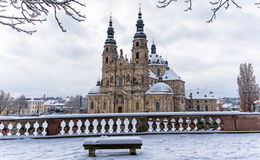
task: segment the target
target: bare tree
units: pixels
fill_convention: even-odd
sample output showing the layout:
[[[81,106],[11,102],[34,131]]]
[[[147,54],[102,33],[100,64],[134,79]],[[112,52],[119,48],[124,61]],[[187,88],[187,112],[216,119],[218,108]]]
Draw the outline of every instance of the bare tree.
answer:
[[[35,30],[31,30],[24,28],[27,24],[32,25],[46,21],[46,18],[50,12],[53,12],[56,21],[58,25],[63,32],[66,32],[66,30],[63,26],[58,17],[58,13],[63,11],[66,15],[79,22],[84,21],[86,17],[78,10],[78,7],[82,7],[86,5],[81,1],[85,0],[0,0],[0,24],[11,27],[13,29],[19,32],[23,32],[31,34],[37,31]]]
[[[78,95],[74,96],[76,97],[71,97],[69,102],[67,106],[70,110],[71,113],[79,113],[80,111],[81,106],[82,108],[82,96]]]
[[[5,93],[2,89],[0,92],[0,114],[7,108],[11,106],[12,102],[12,99],[9,93]]]
[[[254,101],[258,99],[259,97],[259,87],[256,83],[255,77],[253,73],[253,69],[252,64],[249,64],[245,63],[240,65],[240,72],[238,78],[237,77],[238,88],[240,99],[240,110],[243,112],[252,112],[253,110],[252,108]]]
[[[24,109],[26,109],[28,106],[28,104],[24,95],[21,95],[20,97],[15,100],[14,105],[17,109],[18,114],[20,115],[21,114],[21,110]]]
[[[213,22],[213,19],[216,19],[216,15],[219,10],[223,9],[227,9],[231,6],[233,6],[240,9],[242,7],[235,1],[237,0],[214,0],[209,2],[212,6],[211,10],[212,12],[212,14],[210,18],[205,22],[209,23]],[[158,3],[157,7],[160,8],[164,8],[168,6],[173,2],[177,2],[179,0],[158,0]],[[188,4],[187,8],[183,11],[191,11],[192,9],[192,0],[184,0],[184,2]],[[260,6],[260,3],[256,3],[254,4]]]

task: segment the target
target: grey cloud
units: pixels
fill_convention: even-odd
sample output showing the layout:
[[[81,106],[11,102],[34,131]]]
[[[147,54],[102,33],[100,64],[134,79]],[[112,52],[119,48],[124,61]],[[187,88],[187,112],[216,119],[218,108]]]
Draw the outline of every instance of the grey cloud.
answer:
[[[78,23],[73,21],[62,15],[62,22],[67,30],[66,34],[61,32],[53,18],[50,18],[47,22],[37,26],[38,32],[32,36],[25,35],[3,27],[0,31],[0,44],[4,47],[0,47],[0,88],[15,93],[21,93],[29,95],[45,95],[62,96],[80,94],[86,95],[88,90],[94,86],[101,75],[101,57],[107,29],[109,12],[113,11],[113,18],[115,30],[115,35],[118,45],[118,49],[123,48],[125,53],[130,56],[138,9],[138,5],[139,1],[131,1],[101,0],[99,1],[88,1],[85,11],[87,16],[86,22]],[[215,22],[209,25],[205,22],[211,13],[209,8],[212,7],[201,0],[194,4],[193,12],[184,12],[185,3],[176,3],[164,9],[160,9],[156,8],[156,1],[142,1],[142,7],[143,17],[145,24],[145,30],[150,45],[153,37],[157,45],[158,53],[162,55],[168,59],[171,66],[186,82],[188,88],[207,88],[214,91],[221,96],[237,96],[236,80],[239,64],[243,62],[252,62],[255,68],[255,74],[259,83],[260,75],[259,53],[260,48],[257,42],[260,42],[259,29],[259,15],[247,12],[243,10],[232,9],[227,11],[220,12]]]

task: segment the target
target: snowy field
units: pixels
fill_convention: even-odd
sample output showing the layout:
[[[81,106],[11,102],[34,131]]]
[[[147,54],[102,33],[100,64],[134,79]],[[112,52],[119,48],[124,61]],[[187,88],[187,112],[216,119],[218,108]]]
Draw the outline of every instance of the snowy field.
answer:
[[[97,150],[96,153],[97,157],[93,158],[87,158],[88,151],[84,150],[82,146],[85,138],[48,139],[34,140],[36,139],[14,140],[4,140],[0,142],[0,160],[84,160],[88,159],[99,160],[176,160],[225,160],[223,159],[232,160],[260,160],[260,134],[256,133],[257,134],[202,134],[196,135],[192,134],[180,135],[153,135],[141,136],[143,143],[142,149],[137,150],[137,155],[135,156],[128,155],[129,150]]]

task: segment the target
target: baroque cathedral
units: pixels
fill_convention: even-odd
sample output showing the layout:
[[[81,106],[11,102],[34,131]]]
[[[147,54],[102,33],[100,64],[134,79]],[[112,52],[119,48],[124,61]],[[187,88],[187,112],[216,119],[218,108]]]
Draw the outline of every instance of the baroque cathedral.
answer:
[[[107,38],[105,42],[102,57],[102,77],[100,81],[98,81],[96,86],[88,92],[88,113],[114,113],[137,112],[171,112],[186,111],[185,102],[186,102],[185,93],[185,82],[168,66],[168,62],[156,53],[156,46],[153,42],[151,46],[151,52],[149,53],[147,37],[144,31],[144,22],[142,19],[141,9],[139,9],[138,18],[136,25],[136,32],[132,41],[131,60],[128,60],[126,56],[124,58],[122,50],[118,53],[116,40],[114,38],[114,30],[111,17],[110,16],[109,26],[107,32]]]

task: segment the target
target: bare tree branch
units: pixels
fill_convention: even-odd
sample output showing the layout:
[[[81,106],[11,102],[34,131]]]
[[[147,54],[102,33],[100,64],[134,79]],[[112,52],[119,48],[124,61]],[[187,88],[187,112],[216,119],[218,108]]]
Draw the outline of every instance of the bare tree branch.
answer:
[[[46,21],[46,18],[51,10],[54,12],[54,16],[57,23],[60,28],[64,33],[67,30],[63,26],[59,19],[58,14],[59,12],[63,12],[69,17],[79,22],[84,21],[86,17],[79,11],[78,11],[76,7],[83,7],[86,5],[81,1],[85,0],[0,0],[0,24],[11,27],[11,28],[17,30],[15,31],[31,34],[37,31],[35,30],[29,30],[24,27],[28,24],[33,25]]]
[[[210,19],[205,22],[209,23],[213,22],[213,19],[216,19],[216,15],[219,10],[223,8],[226,9],[227,9],[231,6],[229,5],[233,5],[238,8],[241,8],[241,6],[236,3],[235,0],[217,0],[213,2],[208,2],[214,7],[210,10],[213,12]],[[157,7],[160,8],[164,8],[168,6],[173,2],[177,2],[179,0],[158,0],[157,3],[158,3]],[[188,3],[188,7],[183,11],[187,11],[192,10],[192,0],[184,0],[185,3]],[[256,3],[256,5],[260,5],[260,3]]]
[[[242,7],[240,6],[233,0],[218,0],[214,2],[210,2],[210,4],[214,5],[212,6],[217,6],[211,9],[213,13],[211,17],[207,22],[208,23],[214,22],[213,21],[213,19],[216,19],[216,14],[221,8],[228,9],[230,6],[230,1],[235,7],[240,8]]]

